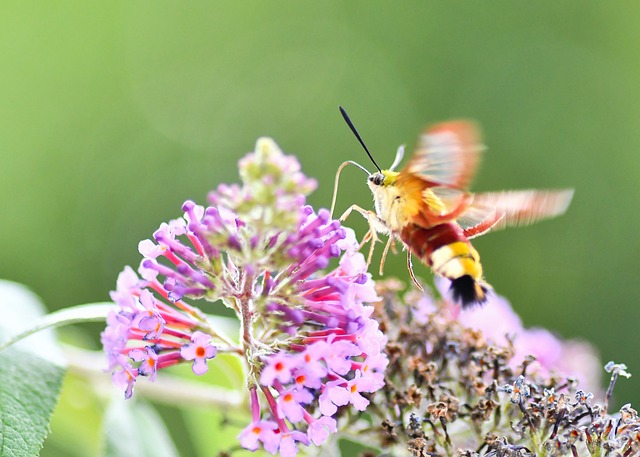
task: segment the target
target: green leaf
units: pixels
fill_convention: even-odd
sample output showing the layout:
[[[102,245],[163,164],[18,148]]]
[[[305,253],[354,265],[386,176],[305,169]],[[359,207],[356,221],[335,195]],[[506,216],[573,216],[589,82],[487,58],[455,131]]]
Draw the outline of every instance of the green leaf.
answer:
[[[60,390],[65,371],[61,366],[52,363],[30,353],[11,348],[0,353],[0,457],[23,457],[39,455],[44,440],[49,430],[49,424]]]
[[[113,400],[105,416],[104,435],[104,457],[178,457],[179,455],[161,418],[152,407],[145,403],[134,400]]]
[[[26,457],[39,455],[44,440],[48,432],[50,419],[59,394],[64,374],[63,361],[54,336],[51,332],[42,332],[27,340],[21,341],[14,347],[0,351],[0,457]],[[43,314],[44,309],[38,297],[22,285],[6,281],[0,281],[0,338],[5,339],[7,335],[14,333],[14,328],[25,328]]]

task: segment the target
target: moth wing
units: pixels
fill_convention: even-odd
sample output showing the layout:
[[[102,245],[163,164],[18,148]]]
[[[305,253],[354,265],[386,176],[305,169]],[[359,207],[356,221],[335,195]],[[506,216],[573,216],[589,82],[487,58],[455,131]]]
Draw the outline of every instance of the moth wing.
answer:
[[[464,120],[455,120],[434,125],[426,129],[419,138],[415,152],[403,171],[420,177],[426,181],[432,186],[438,186],[461,189],[467,189],[476,173],[484,148],[481,144],[479,128],[472,122]]]
[[[570,204],[573,194],[573,189],[563,190],[534,190],[512,191],[483,193],[474,195],[473,201],[461,216],[457,219],[457,223],[462,227],[466,236],[470,239],[484,234],[490,231],[497,230],[512,226],[528,225],[538,221],[563,214]]]

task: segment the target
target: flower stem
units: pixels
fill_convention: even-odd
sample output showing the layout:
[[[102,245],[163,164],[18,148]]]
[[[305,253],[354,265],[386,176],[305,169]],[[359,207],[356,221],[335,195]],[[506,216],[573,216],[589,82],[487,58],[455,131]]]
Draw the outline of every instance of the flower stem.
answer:
[[[242,293],[239,298],[241,315],[240,313],[243,347],[246,353],[250,353],[253,347],[254,347],[252,333],[252,322],[253,312],[252,310],[253,298],[252,294],[253,290],[253,276],[245,273],[242,275],[243,287]]]

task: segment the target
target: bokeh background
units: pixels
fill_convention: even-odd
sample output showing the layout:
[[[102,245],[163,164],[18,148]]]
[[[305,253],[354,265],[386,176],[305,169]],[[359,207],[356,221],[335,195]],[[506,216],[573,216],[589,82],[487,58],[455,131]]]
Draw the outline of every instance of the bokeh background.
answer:
[[[480,191],[520,188],[573,187],[577,192],[566,216],[530,227],[496,233],[477,240],[488,280],[499,294],[507,296],[528,326],[543,326],[565,337],[587,339],[596,345],[604,361],[625,362],[637,377],[621,381],[616,389],[617,404],[640,401],[640,342],[638,202],[640,198],[640,6],[634,2],[567,1],[563,2],[441,2],[416,0],[397,3],[378,1],[270,2],[3,2],[0,7],[0,277],[28,284],[53,309],[107,299],[124,264],[138,265],[137,241],[149,237],[161,222],[178,216],[185,198],[204,203],[207,191],[220,183],[237,181],[236,160],[252,149],[257,136],[272,136],[286,152],[297,154],[306,173],[319,179],[319,189],[309,198],[314,207],[330,206],[334,173],[341,162],[350,158],[372,168],[338,113],[338,104],[345,105],[379,163],[389,166],[400,143],[411,149],[423,125],[450,118],[473,118],[482,125],[488,150],[474,189]],[[343,173],[337,210],[354,203],[368,208],[372,201],[362,173],[354,168]],[[404,255],[389,259],[385,271],[408,281]],[[54,423],[53,444],[42,455],[72,455],[72,451],[57,443]],[[367,228],[355,216],[349,222],[362,234]],[[417,275],[429,279],[428,269],[418,266]]]

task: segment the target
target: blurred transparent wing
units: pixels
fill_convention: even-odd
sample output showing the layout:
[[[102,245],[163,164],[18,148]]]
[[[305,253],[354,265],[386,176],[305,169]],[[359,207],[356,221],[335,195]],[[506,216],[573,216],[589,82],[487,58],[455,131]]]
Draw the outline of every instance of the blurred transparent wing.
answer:
[[[470,206],[474,199],[474,195],[463,190],[440,186],[430,187],[425,180],[409,173],[399,175],[396,182],[396,186],[402,189],[403,201],[403,214],[409,218],[411,222],[425,228],[448,222],[455,222]]]
[[[473,122],[460,120],[441,123],[426,129],[419,138],[417,147],[411,159],[403,171],[417,175],[428,182],[432,186],[440,186],[464,189],[468,188],[476,172],[483,147],[480,143],[480,135],[479,130]]]
[[[468,238],[476,237],[493,230],[497,230],[511,226],[528,225],[540,220],[557,216],[563,214],[568,207],[573,195],[573,190],[568,189],[564,190],[546,191],[534,190],[510,191],[478,194],[474,196],[473,202],[457,220]]]

